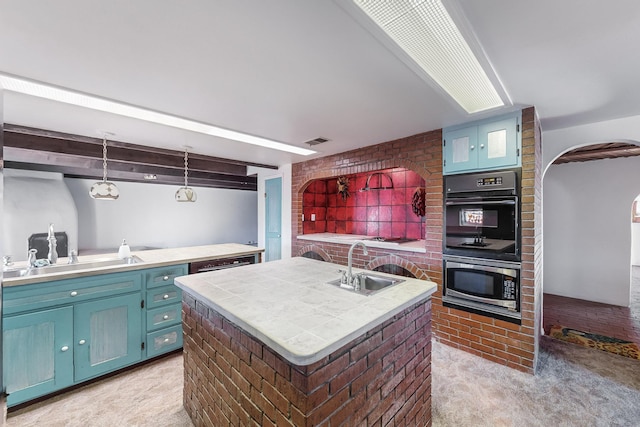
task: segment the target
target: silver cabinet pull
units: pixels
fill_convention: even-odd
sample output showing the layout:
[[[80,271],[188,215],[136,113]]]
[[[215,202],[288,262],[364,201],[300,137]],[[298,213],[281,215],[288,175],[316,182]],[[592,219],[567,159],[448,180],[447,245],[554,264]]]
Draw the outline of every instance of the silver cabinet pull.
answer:
[[[169,296],[170,295],[167,294],[163,295],[163,299],[165,299],[165,300],[169,298]]]
[[[169,338],[165,338],[164,341],[166,343],[170,341],[170,339]]]
[[[480,147],[482,149],[484,149],[484,144],[481,144]]]
[[[472,144],[470,147],[470,150],[474,150],[475,148],[474,144],[473,146]]]
[[[78,292],[76,291],[72,291],[71,293],[70,291],[70,296],[73,297],[77,296]]]
[[[78,343],[79,345],[83,345],[87,342],[83,339],[82,339],[81,340],[80,339]]]
[[[164,315],[163,318],[163,320],[168,320],[169,318],[169,316],[168,315]]]
[[[65,352],[69,350],[69,347],[67,346],[63,346],[61,349],[62,352]]]
[[[169,280],[169,276],[163,276],[163,281],[165,281]]]

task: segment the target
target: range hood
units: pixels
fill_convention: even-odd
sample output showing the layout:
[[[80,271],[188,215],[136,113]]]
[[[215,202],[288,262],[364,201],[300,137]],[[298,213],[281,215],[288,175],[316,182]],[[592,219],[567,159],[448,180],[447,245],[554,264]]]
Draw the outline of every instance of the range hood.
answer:
[[[28,243],[30,236],[34,234],[47,233],[49,224],[53,223],[56,232],[63,232],[67,234],[68,249],[78,249],[78,217],[76,205],[61,173],[11,169],[4,167],[4,209],[3,232],[4,255],[10,255],[14,261],[23,261],[27,259]],[[37,259],[47,258],[47,254],[37,253]]]

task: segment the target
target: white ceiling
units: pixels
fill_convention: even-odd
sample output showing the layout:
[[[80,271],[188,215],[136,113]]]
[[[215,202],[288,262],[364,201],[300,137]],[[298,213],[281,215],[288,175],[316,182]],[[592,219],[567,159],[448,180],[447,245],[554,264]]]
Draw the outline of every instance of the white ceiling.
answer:
[[[304,147],[304,141],[321,136],[332,140],[317,147],[318,157],[407,136],[500,113],[502,110],[471,116],[412,71],[340,5],[347,0],[244,0],[240,1],[220,0],[109,0],[0,0],[0,72],[19,76]],[[514,104],[503,110],[535,105],[544,130],[640,114],[640,54],[640,3],[636,0],[537,0],[449,0],[444,5],[461,10]],[[104,131],[114,132],[116,141],[181,150],[187,144],[200,154],[274,165],[296,162],[310,158],[238,143],[12,93],[4,93],[4,122],[97,137]]]

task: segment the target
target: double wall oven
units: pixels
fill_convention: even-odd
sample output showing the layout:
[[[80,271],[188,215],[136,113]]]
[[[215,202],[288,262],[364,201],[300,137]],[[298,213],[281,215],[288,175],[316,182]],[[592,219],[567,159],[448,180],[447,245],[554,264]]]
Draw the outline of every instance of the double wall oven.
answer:
[[[520,220],[520,187],[519,170],[497,171],[444,176],[444,225],[443,252],[444,274],[443,301],[445,305],[483,314],[518,323],[521,319],[520,304],[521,233],[519,228]]]

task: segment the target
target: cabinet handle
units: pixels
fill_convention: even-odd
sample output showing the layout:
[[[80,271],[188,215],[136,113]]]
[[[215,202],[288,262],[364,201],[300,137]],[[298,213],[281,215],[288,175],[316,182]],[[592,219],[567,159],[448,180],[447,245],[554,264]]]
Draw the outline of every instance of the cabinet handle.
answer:
[[[169,276],[163,276],[163,281],[165,281],[169,280]]]
[[[67,346],[63,346],[61,349],[62,352],[65,352],[69,350],[69,347]]]
[[[481,144],[480,147],[482,149],[484,149],[484,144]]]
[[[72,291],[71,293],[70,291],[70,296],[73,297],[77,296],[78,292],[77,294],[77,291]]]
[[[87,342],[83,339],[81,341],[80,339],[78,343],[79,345],[83,345]]]
[[[472,144],[470,147],[470,150],[474,150],[475,148],[474,144],[473,146]]]
[[[166,343],[167,343],[171,340],[169,338],[165,338],[164,341]]]
[[[165,300],[169,298],[169,296],[170,295],[167,294],[163,295],[163,299],[165,299]]]
[[[168,315],[164,315],[163,318],[163,320],[168,320],[169,318],[169,316]]]

